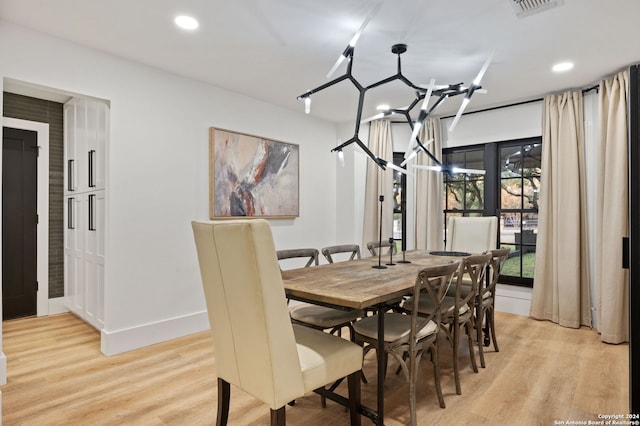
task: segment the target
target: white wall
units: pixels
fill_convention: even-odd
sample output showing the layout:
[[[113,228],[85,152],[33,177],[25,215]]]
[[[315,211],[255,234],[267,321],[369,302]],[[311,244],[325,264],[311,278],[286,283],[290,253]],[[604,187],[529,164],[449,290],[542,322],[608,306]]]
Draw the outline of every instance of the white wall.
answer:
[[[105,353],[111,354],[171,338],[208,327],[190,224],[190,220],[208,220],[208,127],[213,126],[300,144],[300,217],[294,220],[271,220],[277,248],[288,248],[302,245],[318,247],[335,243],[336,229],[336,159],[330,151],[337,139],[335,125],[240,95],[95,51],[0,21],[0,76],[74,93],[109,100],[111,105],[111,136],[108,150],[106,263],[105,268],[105,324],[102,348]],[[295,96],[297,88],[291,87],[291,95]]]
[[[354,143],[343,149],[344,157],[344,164],[340,164],[337,153],[332,153],[337,168],[336,173],[336,216],[337,220],[336,229],[336,244],[359,244],[362,240],[363,228],[366,170],[368,158],[355,152]],[[354,123],[346,123],[338,126],[337,137],[332,148],[347,140],[351,139],[354,135]],[[359,130],[358,136],[366,145],[368,141],[369,125],[362,125]],[[368,252],[361,247],[362,256],[366,256]]]
[[[447,148],[493,142],[540,136],[542,127],[542,101],[518,105],[463,115],[453,132],[449,133],[448,129],[453,118],[441,119],[443,148]]]

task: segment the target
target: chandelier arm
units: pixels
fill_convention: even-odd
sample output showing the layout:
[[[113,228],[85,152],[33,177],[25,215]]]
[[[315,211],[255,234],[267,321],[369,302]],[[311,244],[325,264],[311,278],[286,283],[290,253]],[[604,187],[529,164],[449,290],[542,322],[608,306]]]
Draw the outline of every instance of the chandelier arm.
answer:
[[[365,144],[356,136],[345,142],[338,146],[332,149],[331,152],[340,151],[345,147],[355,142],[361,150],[369,157],[379,166],[385,171],[388,163],[386,160],[380,158],[373,154]]]
[[[356,116],[355,128],[354,133],[354,138],[356,138],[359,132],[361,119],[362,119],[362,114],[365,94],[368,88],[363,87],[349,72],[349,79],[352,83],[357,89],[359,93],[358,106]]]
[[[433,162],[438,166],[442,167],[442,163],[420,142],[419,138],[415,138],[416,142],[418,146],[426,155],[430,157]]]
[[[347,146],[355,142],[357,138],[355,137],[352,138],[346,141],[332,149],[331,148],[331,152],[335,152],[340,151]]]
[[[399,74],[395,74],[395,75],[385,78],[366,87],[366,89],[371,89],[391,82],[400,78],[401,77]]]
[[[412,122],[409,116],[408,115],[413,108],[422,100],[423,100],[424,96],[420,97],[421,96],[417,96],[416,99],[413,100],[410,105],[406,107],[406,109],[401,111],[400,113],[406,116],[407,116],[407,120],[410,124],[412,127]]]
[[[401,75],[401,81],[403,81],[406,85],[422,94],[426,94],[427,90],[427,89],[421,87],[416,85],[403,75]],[[432,94],[433,96],[433,91]]]
[[[438,99],[427,112],[425,118],[431,114],[435,109],[441,105],[444,100],[445,100],[452,95],[446,94],[441,94]]]
[[[408,125],[410,126],[410,127],[412,131],[414,127],[414,123],[410,116],[409,112],[410,108],[409,110],[404,110],[398,113],[404,115]]]
[[[388,162],[385,160],[374,155],[362,141],[356,136],[354,139],[356,144],[379,166],[384,170],[386,170],[386,167]]]
[[[303,94],[298,96],[297,99],[303,99],[312,95],[318,92],[334,85],[341,82],[342,81],[351,77],[349,74],[345,74],[335,79],[315,88],[308,91]]]

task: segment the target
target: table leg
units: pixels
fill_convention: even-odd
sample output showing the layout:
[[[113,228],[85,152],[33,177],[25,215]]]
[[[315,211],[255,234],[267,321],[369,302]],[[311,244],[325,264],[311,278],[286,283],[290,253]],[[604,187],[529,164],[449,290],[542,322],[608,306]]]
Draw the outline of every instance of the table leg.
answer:
[[[385,367],[383,359],[384,359],[384,315],[386,310],[384,306],[380,305],[378,308],[378,338],[376,351],[378,365],[377,374],[377,409],[378,417],[377,425],[384,425],[384,380],[385,374],[384,367]]]

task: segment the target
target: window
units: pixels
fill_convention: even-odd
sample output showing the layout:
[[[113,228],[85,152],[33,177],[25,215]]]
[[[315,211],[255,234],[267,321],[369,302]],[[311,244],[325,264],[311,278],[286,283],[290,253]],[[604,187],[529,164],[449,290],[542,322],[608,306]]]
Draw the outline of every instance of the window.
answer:
[[[487,174],[444,174],[444,187],[445,241],[448,218],[453,215],[462,216],[498,216],[500,232],[498,239],[499,247],[511,247],[511,253],[505,264],[500,282],[519,285],[532,286],[535,266],[535,252],[537,236],[538,205],[541,170],[541,137],[459,148],[443,149],[443,162],[446,166],[473,169],[484,169]]]
[[[537,238],[538,220],[538,206],[541,170],[541,143],[519,142],[515,143],[506,143],[499,146],[499,160],[500,178],[499,207],[497,211],[500,221],[500,246],[511,248],[511,253],[503,268],[503,275],[525,279],[533,279],[535,266],[535,251]]]
[[[399,253],[402,249],[402,243],[403,237],[406,233],[406,216],[405,212],[406,208],[406,175],[394,169],[393,180],[393,238],[396,242],[396,246]],[[393,163],[399,167],[404,159],[404,152],[394,152],[393,157]]]
[[[444,173],[444,195],[443,206],[444,204],[445,230],[448,222],[448,218],[452,216],[483,216],[485,200],[485,176],[480,174],[450,174]],[[443,163],[448,166],[481,170],[485,168],[484,161],[484,147],[477,147],[464,150],[452,150],[443,152]]]

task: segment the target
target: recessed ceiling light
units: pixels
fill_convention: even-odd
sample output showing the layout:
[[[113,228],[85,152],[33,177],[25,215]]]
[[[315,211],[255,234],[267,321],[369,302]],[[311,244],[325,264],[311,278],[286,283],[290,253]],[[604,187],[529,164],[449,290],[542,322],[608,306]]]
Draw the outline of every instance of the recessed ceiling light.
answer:
[[[388,111],[390,108],[391,107],[387,104],[381,104],[376,107],[376,109],[379,111]]]
[[[563,62],[555,64],[552,68],[553,72],[564,72],[569,70],[573,68],[574,64],[571,62]]]
[[[198,29],[199,25],[198,21],[194,18],[189,16],[183,15],[179,15],[181,16],[176,16],[174,20],[175,24],[181,28],[188,30],[193,30]]]

